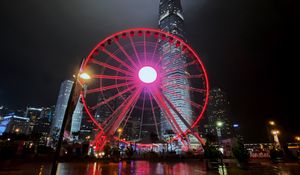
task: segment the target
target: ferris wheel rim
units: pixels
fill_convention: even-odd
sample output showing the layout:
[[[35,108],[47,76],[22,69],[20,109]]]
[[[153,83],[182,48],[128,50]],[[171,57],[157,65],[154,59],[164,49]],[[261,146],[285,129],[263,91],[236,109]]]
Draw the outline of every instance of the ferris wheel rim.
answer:
[[[194,120],[192,126],[191,124],[192,129],[196,127],[203,116],[204,113],[207,106],[209,93],[209,83],[208,79],[207,72],[202,61],[199,56],[194,50],[192,47],[191,47],[184,41],[180,38],[172,34],[158,29],[150,28],[132,28],[130,29],[122,30],[107,37],[96,45],[92,50],[85,61],[84,61],[83,65],[81,69],[84,70],[87,66],[87,65],[91,60],[94,52],[105,43],[109,40],[121,35],[125,33],[127,34],[131,32],[137,32],[141,31],[144,32],[152,32],[164,35],[168,37],[172,37],[173,38],[177,41],[179,41],[182,46],[182,47],[186,47],[197,60],[200,66],[203,73],[205,83],[205,91],[206,89],[204,103],[201,111],[199,115],[198,114],[196,120]],[[87,104],[85,100],[83,100],[83,103],[86,110],[89,111],[88,105]],[[99,129],[101,130],[104,128],[100,127],[101,126],[99,122],[94,123],[96,124]],[[89,112],[87,112],[90,118],[94,118],[94,116]],[[189,132],[190,131],[186,130],[185,134]],[[82,94],[82,98],[84,98],[83,96]],[[99,127],[98,125],[95,123],[99,124]]]

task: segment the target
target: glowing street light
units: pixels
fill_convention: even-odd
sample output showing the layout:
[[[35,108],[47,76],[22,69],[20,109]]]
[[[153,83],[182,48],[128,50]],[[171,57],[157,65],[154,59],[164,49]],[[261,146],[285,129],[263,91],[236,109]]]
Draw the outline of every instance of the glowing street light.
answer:
[[[271,133],[273,135],[274,141],[276,144],[280,146],[279,137],[277,136],[281,133],[280,132],[279,130],[272,130]]]
[[[223,169],[223,152],[224,150],[222,146],[221,137],[222,136],[221,133],[221,127],[223,126],[224,122],[220,121],[217,121],[216,123],[216,127],[218,139],[219,150],[222,154],[221,155],[221,161],[222,171]]]
[[[122,128],[118,128],[117,132],[120,133],[124,130]]]
[[[296,136],[295,139],[296,141],[300,142],[300,136]]]
[[[123,129],[122,128],[118,128],[117,130],[118,134],[118,147],[120,147],[120,138],[123,131]]]
[[[15,130],[16,133],[19,133],[20,131],[19,127],[18,129],[17,127]]]
[[[280,131],[278,130],[273,130],[270,132],[274,135],[276,135],[280,134]]]
[[[82,73],[81,74],[80,72],[79,77],[86,80],[91,79],[90,75],[88,73],[84,72]]]
[[[269,124],[272,126],[276,125],[275,124],[275,122],[273,121],[269,121]]]
[[[217,127],[222,127],[224,123],[221,121],[217,121],[216,123]]]

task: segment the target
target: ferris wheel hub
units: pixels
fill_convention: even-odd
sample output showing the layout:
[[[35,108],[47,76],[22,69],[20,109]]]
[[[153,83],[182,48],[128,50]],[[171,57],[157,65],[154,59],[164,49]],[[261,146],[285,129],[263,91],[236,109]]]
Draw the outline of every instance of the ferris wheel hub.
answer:
[[[139,79],[144,83],[148,83],[146,84],[153,83],[157,78],[157,72],[153,67],[149,66],[145,66],[143,67],[139,70],[138,75]]]

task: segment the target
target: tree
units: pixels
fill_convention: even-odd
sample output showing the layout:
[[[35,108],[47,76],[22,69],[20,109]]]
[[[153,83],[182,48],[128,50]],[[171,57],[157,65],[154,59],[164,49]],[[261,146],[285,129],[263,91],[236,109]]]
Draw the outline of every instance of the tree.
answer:
[[[126,155],[128,159],[131,159],[134,153],[133,147],[131,145],[127,146],[127,147],[125,151]]]
[[[118,146],[113,146],[111,150],[111,157],[114,162],[118,162],[120,159],[120,151]]]
[[[106,158],[106,159],[110,157],[111,155],[111,147],[109,143],[107,143],[104,147],[104,158]]]
[[[283,162],[281,161],[283,161],[284,153],[280,146],[275,144],[274,144],[270,150],[270,157],[273,163]]]
[[[208,141],[207,141],[203,148],[204,148],[204,158],[209,160],[210,161],[217,161],[220,157],[221,159],[221,153],[217,148],[217,147]]]
[[[249,153],[240,139],[237,139],[237,140],[234,144],[232,148],[232,151],[234,156],[237,160],[238,162],[238,166],[242,168],[246,168],[249,160]]]

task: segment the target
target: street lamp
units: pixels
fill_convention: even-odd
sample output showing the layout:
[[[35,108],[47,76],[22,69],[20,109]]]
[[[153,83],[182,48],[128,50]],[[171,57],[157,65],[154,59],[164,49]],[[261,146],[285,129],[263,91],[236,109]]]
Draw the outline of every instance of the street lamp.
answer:
[[[120,136],[120,132],[121,134],[123,130],[122,129],[122,128],[118,128],[117,132],[118,132]]]
[[[300,150],[300,146],[299,148],[300,144],[300,136],[295,136],[295,139],[297,143],[298,149],[299,152]]]
[[[274,130],[276,129],[276,124],[274,120],[270,120],[268,121],[267,122],[266,127],[268,134],[269,139],[271,142],[274,141],[275,137],[273,136],[278,133],[274,132],[278,130]]]
[[[218,140],[219,150],[221,153],[221,164],[223,173],[224,175],[223,160],[223,151],[220,150],[222,150],[221,145],[221,129],[224,124],[225,123],[221,121],[217,121],[216,123],[216,127]]]
[[[74,83],[71,90],[67,105],[63,119],[61,127],[59,134],[58,140],[57,147],[54,154],[51,171],[51,175],[56,175],[58,163],[58,160],[62,144],[62,143],[64,132],[66,128],[66,124],[70,122],[71,119],[79,98],[80,97],[80,93],[83,87],[79,81],[80,79],[82,80],[86,80],[90,79],[90,77],[87,73],[83,72],[79,72],[78,74],[73,76],[74,78]]]
[[[123,131],[123,129],[122,128],[118,128],[117,130],[118,134],[118,138],[119,142],[118,143],[118,148],[120,145],[120,138]]]
[[[220,142],[221,136],[221,129],[224,124],[222,121],[217,121],[216,124],[216,128],[218,140],[219,145],[221,148],[221,140]]]
[[[276,125],[275,124],[275,122],[273,121],[269,121],[269,124],[272,126]]]
[[[85,72],[84,72],[80,74],[79,77],[85,80],[87,80],[91,79],[90,75]]]
[[[300,136],[295,136],[295,140],[299,142],[300,142]]]
[[[275,135],[277,135],[281,132],[277,130],[276,130],[272,130],[272,134]]]
[[[280,131],[278,130],[272,130],[271,133],[273,136],[275,143],[280,146],[280,144],[278,136],[280,133]]]
[[[223,122],[221,121],[217,121],[216,124],[218,128],[221,128],[223,126]]]

